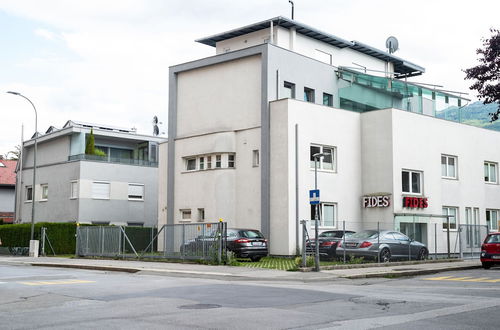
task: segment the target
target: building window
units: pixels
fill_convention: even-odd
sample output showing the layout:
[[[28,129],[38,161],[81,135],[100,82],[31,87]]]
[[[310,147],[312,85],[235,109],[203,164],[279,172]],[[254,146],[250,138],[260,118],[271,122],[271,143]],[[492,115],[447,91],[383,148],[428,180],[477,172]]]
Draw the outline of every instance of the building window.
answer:
[[[228,157],[228,167],[230,168],[234,168],[235,166],[235,155],[233,154],[229,154]]]
[[[288,82],[285,81],[284,84],[284,97],[286,98],[290,98],[294,99],[295,97],[295,84]]]
[[[318,205],[318,217],[320,221],[320,226],[323,227],[335,227],[336,221],[336,215],[337,211],[336,208],[336,204],[332,203],[323,203],[323,202]],[[311,220],[315,220],[315,213],[316,205],[311,205]]]
[[[179,211],[181,211],[181,221],[191,221],[191,210],[189,209],[184,209]]]
[[[490,183],[497,183],[497,163],[489,162],[484,162],[484,174],[485,182]]]
[[[310,145],[310,166],[313,170],[315,167],[315,159],[314,155],[318,153],[322,153],[326,156],[316,158],[317,164],[317,169],[331,171],[336,171],[335,161],[336,162],[336,147],[317,145]]]
[[[71,181],[70,184],[70,199],[74,199],[78,198],[78,182],[76,181]]]
[[[404,193],[417,194],[421,194],[422,192],[422,173],[420,172],[415,171],[403,170],[402,173],[402,192]]]
[[[304,87],[304,101],[313,103],[315,102],[314,97],[314,89],[309,89],[311,88]]]
[[[42,201],[46,201],[48,198],[48,184],[41,184],[41,199]]]
[[[198,208],[198,222],[204,222],[205,218],[205,212],[204,208]]]
[[[441,161],[442,177],[445,178],[449,178],[456,179],[457,177],[457,170],[456,172],[457,166],[457,157],[453,156],[443,155],[441,157]]]
[[[212,160],[211,162],[212,157],[211,156],[207,156],[207,169],[211,169],[212,167]]]
[[[215,158],[216,156],[215,167],[217,168],[221,168],[221,155],[216,155]]]
[[[442,210],[443,215],[448,216],[449,220],[450,228],[448,229],[456,229],[457,227],[457,218],[458,208],[456,207],[443,207]],[[443,229],[447,229],[448,225],[448,220],[445,218],[443,218]]]
[[[129,184],[128,187],[128,199],[131,200],[144,200],[144,185],[142,184]]]
[[[252,163],[253,167],[258,167],[260,164],[260,159],[259,150],[253,150],[253,158]]]
[[[331,107],[333,106],[333,97],[332,95],[327,93],[323,93],[323,105]]]
[[[189,158],[187,159],[186,160],[186,170],[188,171],[192,171],[196,170],[196,158]]]
[[[489,232],[490,231],[498,231],[498,223],[499,217],[498,219],[499,214],[499,210],[486,210],[486,220]]]
[[[92,198],[95,199],[110,199],[110,183],[106,182],[93,182],[92,185]]]
[[[205,166],[204,157],[200,157],[199,160],[199,168],[200,170],[204,170]]]
[[[31,202],[33,199],[33,191],[31,186],[26,186],[26,202]]]

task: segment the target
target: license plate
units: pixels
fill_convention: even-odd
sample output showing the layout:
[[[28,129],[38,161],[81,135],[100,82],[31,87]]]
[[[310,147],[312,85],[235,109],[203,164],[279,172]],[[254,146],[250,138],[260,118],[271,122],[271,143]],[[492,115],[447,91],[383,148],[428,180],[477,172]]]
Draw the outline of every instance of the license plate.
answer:
[[[252,245],[255,246],[261,246],[264,244],[261,242],[252,242]]]
[[[356,247],[357,245],[357,243],[346,243],[346,245],[345,243],[346,247]]]
[[[492,259],[500,259],[500,255],[494,255],[493,257],[492,255]]]

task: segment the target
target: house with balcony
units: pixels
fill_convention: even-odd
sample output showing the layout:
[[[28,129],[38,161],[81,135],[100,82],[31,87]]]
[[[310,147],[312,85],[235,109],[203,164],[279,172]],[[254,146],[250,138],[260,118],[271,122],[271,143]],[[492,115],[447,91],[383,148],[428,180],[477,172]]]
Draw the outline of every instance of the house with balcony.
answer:
[[[22,154],[22,169],[18,169],[16,187],[21,190],[17,201],[16,222],[31,222],[31,206],[35,203],[35,222],[73,222],[95,224],[107,224],[137,226],[152,226],[157,224],[158,187],[158,143],[165,142],[164,138],[137,134],[135,130],[69,120],[59,129],[52,126],[43,134],[37,133],[36,178],[34,193],[32,188],[35,136],[23,143]],[[86,143],[92,130],[94,136],[95,147],[103,152],[102,156],[85,154]]]
[[[276,255],[295,255],[301,248],[301,220],[311,223],[316,209],[309,204],[309,191],[315,184],[315,154],[324,153],[317,163],[318,187],[320,191],[319,220],[320,231],[338,229],[356,230],[376,228],[398,230],[427,245],[431,253],[445,253],[449,245],[457,254],[461,246],[478,250],[481,237],[489,230],[498,230],[500,217],[500,188],[498,176],[500,150],[489,146],[500,144],[500,133],[460,123],[461,108],[469,102],[461,93],[450,92],[438,86],[413,82],[415,76],[421,81],[425,68],[388,52],[357,41],[351,41],[288,18],[280,16],[199,39],[198,42],[214,48],[214,56],[172,66],[169,73],[169,130],[168,156],[161,159],[169,177],[161,182],[167,187],[160,191],[160,200],[167,205],[166,224],[226,220],[231,227],[260,229],[270,240],[270,253]]]

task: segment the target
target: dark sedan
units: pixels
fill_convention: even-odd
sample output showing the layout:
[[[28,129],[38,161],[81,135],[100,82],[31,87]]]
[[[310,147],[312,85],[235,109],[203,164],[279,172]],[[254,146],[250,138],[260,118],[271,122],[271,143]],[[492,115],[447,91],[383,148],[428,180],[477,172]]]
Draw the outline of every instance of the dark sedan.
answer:
[[[268,251],[267,240],[260,231],[253,229],[227,229],[227,249],[235,254],[239,258],[249,258],[253,261],[259,261],[263,257],[268,256]]]
[[[337,244],[342,240],[345,232],[346,239],[355,232],[351,231],[335,230],[331,230],[329,231],[325,231],[319,234],[319,253],[321,258],[328,259],[332,260],[336,258],[336,254]],[[311,239],[306,241],[306,251],[314,255],[315,251],[316,239]]]
[[[389,231],[365,230],[356,233],[347,238],[344,242],[339,243],[337,249],[337,254],[341,254],[345,251],[347,255],[358,257],[362,257],[374,259],[378,259],[382,262],[388,262],[394,259],[399,259],[406,260],[410,259],[423,260],[428,257],[428,250],[424,244],[413,240],[401,233],[396,231]]]

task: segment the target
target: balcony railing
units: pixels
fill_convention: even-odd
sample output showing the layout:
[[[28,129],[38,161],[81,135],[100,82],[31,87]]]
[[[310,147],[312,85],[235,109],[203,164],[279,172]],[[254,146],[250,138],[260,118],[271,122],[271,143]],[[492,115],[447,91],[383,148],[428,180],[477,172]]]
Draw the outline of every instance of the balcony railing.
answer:
[[[143,166],[152,167],[158,167],[158,163],[147,160],[136,159],[124,158],[120,158],[105,156],[100,156],[84,154],[79,154],[77,155],[73,155],[69,156],[69,161],[83,160],[103,162],[122,164],[129,165]]]

